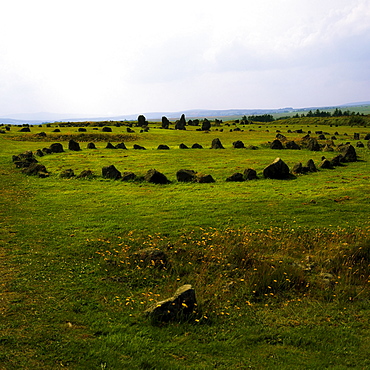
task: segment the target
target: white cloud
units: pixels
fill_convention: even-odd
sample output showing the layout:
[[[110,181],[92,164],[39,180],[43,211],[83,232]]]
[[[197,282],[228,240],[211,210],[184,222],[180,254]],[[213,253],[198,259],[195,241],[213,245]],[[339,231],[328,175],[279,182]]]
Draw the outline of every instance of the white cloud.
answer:
[[[151,110],[177,110],[194,108],[263,107],[286,105],[338,104],[343,100],[368,100],[370,44],[370,3],[366,0],[280,0],[241,1],[233,0],[223,3],[207,0],[189,1],[180,3],[168,0],[124,2],[118,0],[92,1],[80,0],[13,0],[0,5],[3,18],[0,27],[0,115],[17,111],[45,111],[100,114],[110,113],[114,114],[143,112]]]

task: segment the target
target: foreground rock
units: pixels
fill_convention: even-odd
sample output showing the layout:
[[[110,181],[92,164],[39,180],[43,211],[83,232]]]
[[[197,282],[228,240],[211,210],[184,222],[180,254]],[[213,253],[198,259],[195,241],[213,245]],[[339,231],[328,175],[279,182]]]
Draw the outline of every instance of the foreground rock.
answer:
[[[283,160],[277,157],[274,161],[263,170],[263,175],[265,178],[276,179],[286,179],[290,177],[289,168]]]
[[[190,284],[186,284],[177,289],[174,296],[162,301],[158,302],[152,307],[145,311],[146,316],[147,316],[154,322],[184,321],[188,320],[194,312],[197,304],[195,291]]]

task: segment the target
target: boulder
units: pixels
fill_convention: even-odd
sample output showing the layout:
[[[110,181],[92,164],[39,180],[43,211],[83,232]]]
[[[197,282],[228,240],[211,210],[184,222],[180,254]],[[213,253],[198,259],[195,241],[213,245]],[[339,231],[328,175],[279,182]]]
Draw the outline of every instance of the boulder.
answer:
[[[215,181],[211,175],[207,174],[197,174],[196,177],[196,182],[201,183],[214,183]]]
[[[276,135],[276,139],[280,140],[281,141],[285,141],[287,140],[286,136],[282,135],[284,134],[278,133]]]
[[[118,144],[114,147],[117,149],[122,149],[126,150],[127,149],[124,143],[122,142]]]
[[[203,149],[203,146],[197,143],[196,143],[192,145],[192,149]]]
[[[332,166],[338,166],[342,165],[343,160],[343,156],[340,154],[339,154],[333,158],[332,158],[331,162],[330,160]]]
[[[202,121],[202,125],[201,130],[204,131],[209,131],[211,129],[211,125],[210,121],[209,121],[205,118],[203,122]]]
[[[22,172],[27,175],[31,175],[41,177],[39,178],[44,178],[49,176],[49,174],[44,165],[37,163],[32,163],[29,167],[23,168]]]
[[[364,140],[370,140],[370,133],[369,133],[365,135]]]
[[[330,160],[329,160],[325,158],[320,164],[319,167],[323,169],[333,169],[333,167]]]
[[[300,174],[304,172],[303,167],[301,162],[300,162],[296,164],[295,164],[292,169],[292,173],[295,174]]]
[[[91,142],[87,144],[87,149],[96,149],[96,147],[94,143],[92,142]]]
[[[317,169],[315,164],[313,160],[311,159],[309,159],[305,167],[309,170],[306,172],[317,172]]]
[[[244,178],[247,180],[253,180],[258,179],[257,172],[253,169],[249,168],[245,170],[244,171]]]
[[[180,150],[181,149],[189,149],[188,146],[182,143],[179,145]]]
[[[186,115],[182,114],[180,120],[176,121],[175,125],[175,129],[178,130],[186,130],[186,121],[185,116]]]
[[[364,148],[364,144],[360,141],[359,140],[356,144],[356,147],[359,148]]]
[[[317,140],[314,138],[309,138],[308,141],[307,145],[307,149],[311,151],[320,151],[321,149],[321,147]]]
[[[43,148],[42,151],[44,154],[52,154],[52,150],[49,148]]]
[[[74,177],[75,177],[74,171],[71,169],[67,169],[62,172],[61,171],[60,177],[63,178],[69,178],[67,179]]]
[[[61,132],[60,129],[57,128],[52,131],[53,132],[57,133]]]
[[[133,147],[133,149],[138,150],[145,150],[146,148],[137,144],[134,144]]]
[[[196,177],[196,172],[192,170],[182,169],[180,169],[176,174],[177,181],[182,182],[191,182],[195,181]]]
[[[108,142],[106,146],[106,149],[116,149],[116,148],[112,143]]]
[[[236,140],[238,141],[233,142],[233,148],[245,148],[245,147],[244,143],[240,140]]]
[[[224,148],[219,138],[215,138],[215,140],[214,138],[211,145],[211,149],[224,149]]]
[[[263,175],[265,178],[276,179],[285,179],[289,178],[290,174],[289,168],[283,160],[277,157],[274,161],[263,170]]]
[[[240,182],[245,181],[244,177],[242,173],[234,173],[234,174],[230,176],[227,179],[226,177],[226,181],[231,182]]]
[[[170,182],[165,175],[158,171],[154,169],[150,169],[146,174],[144,177],[144,179],[148,182],[156,184],[167,184]]]
[[[87,131],[86,128],[84,128],[80,127],[79,129],[78,127],[78,132],[86,132]]]
[[[63,147],[61,143],[54,143],[50,145],[49,149],[50,149],[52,153],[60,153],[64,152],[64,151]]]
[[[127,134],[128,133],[134,133],[135,132],[132,128],[128,127],[126,129]]]
[[[164,129],[168,129],[170,124],[170,122],[167,117],[163,116],[162,119],[162,123],[161,127]]]
[[[102,132],[112,132],[112,128],[110,127],[105,126],[105,127],[102,128]]]
[[[102,176],[105,178],[113,179],[116,180],[121,178],[121,172],[116,169],[114,165],[110,165],[102,168]]]
[[[184,321],[189,319],[195,311],[197,304],[195,291],[190,284],[186,284],[177,289],[173,296],[165,300],[158,302],[154,305],[145,311],[146,316],[150,318],[154,322]]]
[[[300,150],[302,148],[294,141],[287,141],[285,145],[286,147],[286,149],[296,150]]]
[[[270,144],[270,148],[273,149],[282,149],[284,148],[282,142],[280,140],[276,139]]]
[[[360,140],[360,133],[354,133],[354,140]]]
[[[37,149],[36,153],[34,154],[40,157],[44,156],[44,153],[41,149]]]
[[[345,144],[338,147],[339,152],[343,155],[343,161],[346,162],[356,162],[357,160],[357,154],[355,148],[350,144]]]
[[[24,127],[20,129],[19,132],[31,132],[31,131],[29,127]]]
[[[327,144],[322,148],[322,151],[327,152],[335,151],[333,150],[335,149],[331,146]]]
[[[156,148],[159,150],[168,150],[171,148],[167,145],[161,144]]]
[[[320,134],[318,137],[319,140],[326,140],[326,138],[324,134]]]
[[[123,172],[122,175],[122,181],[132,181],[138,178],[137,177],[133,172]]]
[[[27,168],[31,166],[33,164],[38,163],[37,159],[34,156],[32,151],[26,151],[18,155],[14,155],[12,156],[12,160],[16,167],[19,168]]]
[[[92,171],[90,170],[84,170],[76,177],[79,178],[93,178],[94,176]]]
[[[69,150],[74,151],[79,151],[81,150],[80,147],[79,143],[71,139],[69,142],[68,146]]]

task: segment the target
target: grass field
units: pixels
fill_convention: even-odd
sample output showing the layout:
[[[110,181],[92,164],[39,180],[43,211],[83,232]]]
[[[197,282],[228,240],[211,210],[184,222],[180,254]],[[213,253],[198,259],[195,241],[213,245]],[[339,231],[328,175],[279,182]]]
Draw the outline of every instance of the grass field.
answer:
[[[231,131],[236,126],[224,124],[206,133],[190,127],[185,131],[159,129],[160,124],[151,123],[149,132],[127,134],[124,126],[111,128],[113,132],[103,134],[89,126],[82,136],[75,127],[60,127],[61,133],[53,133],[55,126],[31,127],[31,133],[20,133],[15,127],[0,136],[1,276],[2,291],[1,300],[0,369],[222,369],[237,368],[274,369],[369,368],[370,218],[369,171],[370,152],[363,138],[370,130],[367,126],[336,126],[326,120],[314,119],[297,122],[291,120],[241,127],[242,131]],[[311,159],[318,165],[322,156],[333,157],[335,152],[313,152],[306,150],[272,150],[268,146],[278,131],[290,140],[298,140],[309,131],[326,131],[329,138],[337,132],[335,143],[350,142],[354,145],[353,134],[358,132],[366,148],[356,148],[360,161],[286,180],[263,179],[262,170],[278,156],[290,166]],[[142,313],[154,303],[172,295],[177,288],[186,283],[192,284],[197,293],[198,309],[196,319],[154,326]],[[66,152],[50,154],[38,159],[51,174],[46,178],[25,175],[12,164],[12,155],[49,147],[52,142],[61,142]],[[102,178],[101,168],[112,164],[120,171],[132,171],[142,178],[151,167],[161,171],[172,182],[166,185],[154,185],[141,180],[129,182]],[[134,252],[147,247],[159,248],[167,254],[170,263],[163,270],[134,259]],[[213,175],[215,182],[210,184],[176,182],[176,171],[182,168]],[[246,182],[226,182],[227,177],[246,168],[255,168],[260,179]],[[96,176],[91,179],[63,179],[58,175],[66,169],[73,169],[76,174],[89,168]],[[76,152],[68,150],[68,138],[77,136],[82,150]],[[233,149],[232,142],[242,140],[246,146],[255,145],[258,149]],[[124,141],[128,149],[105,149],[108,140],[114,144]],[[205,149],[178,149],[181,142],[189,146],[199,142]],[[214,138],[219,138],[226,149],[209,149]],[[86,150],[87,143],[95,140],[96,150]],[[171,150],[157,150],[158,144],[167,144]],[[144,146],[147,150],[133,150],[134,143]],[[287,133],[302,128],[303,134]],[[42,131],[46,133],[46,138],[34,135]]]

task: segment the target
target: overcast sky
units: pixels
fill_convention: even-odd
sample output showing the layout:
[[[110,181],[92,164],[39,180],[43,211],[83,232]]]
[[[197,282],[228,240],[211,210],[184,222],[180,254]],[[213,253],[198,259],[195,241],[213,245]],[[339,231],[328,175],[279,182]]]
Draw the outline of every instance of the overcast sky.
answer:
[[[188,109],[266,108],[324,106],[370,100],[370,0],[230,0],[226,1],[202,0],[175,1],[171,0],[134,0],[2,0],[0,6],[0,116],[18,113],[48,112],[93,115],[115,115],[161,111],[184,111]]]

